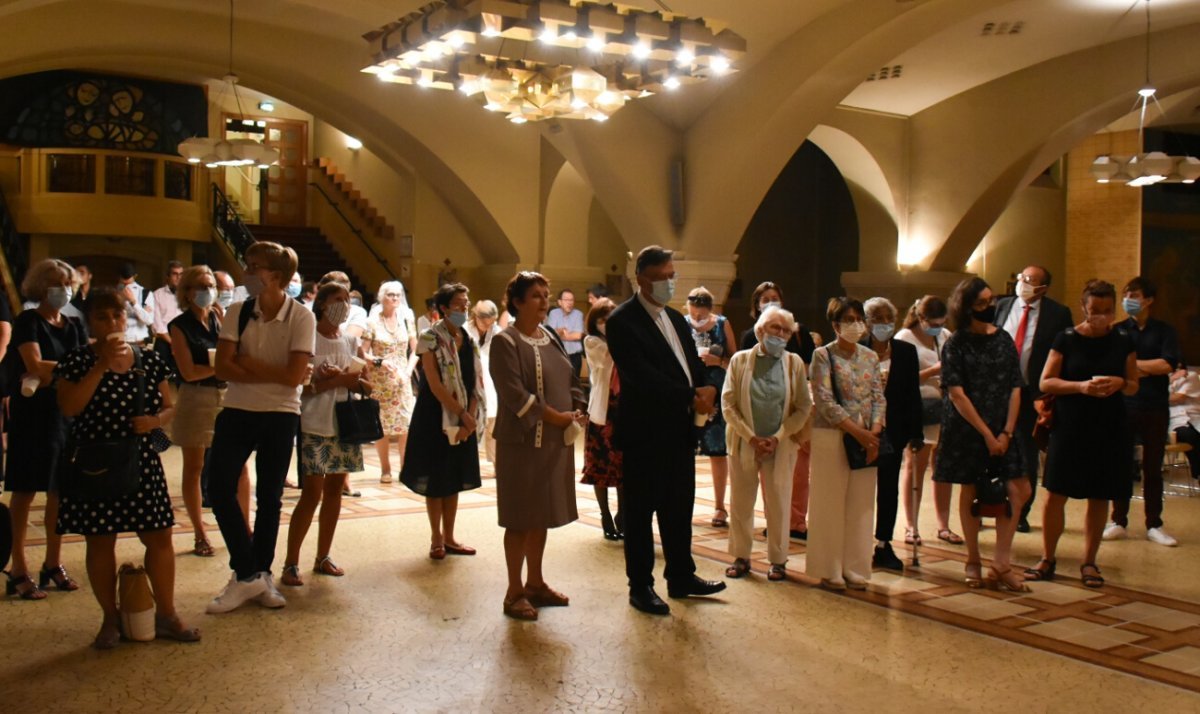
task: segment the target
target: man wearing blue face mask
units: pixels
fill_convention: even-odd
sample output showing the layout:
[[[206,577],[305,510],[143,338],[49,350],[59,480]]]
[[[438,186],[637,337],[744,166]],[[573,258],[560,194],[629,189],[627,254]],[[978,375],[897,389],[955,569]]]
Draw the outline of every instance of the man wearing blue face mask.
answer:
[[[1163,503],[1162,465],[1169,421],[1169,375],[1183,360],[1176,332],[1168,323],[1149,317],[1156,297],[1156,287],[1148,278],[1140,276],[1132,279],[1123,289],[1123,308],[1130,318],[1116,326],[1128,334],[1135,344],[1140,387],[1134,395],[1125,397],[1129,429],[1142,444],[1141,468],[1147,538],[1153,542],[1170,547],[1177,546],[1177,540],[1164,530],[1162,517]],[[1111,521],[1103,532],[1103,540],[1124,539],[1127,535],[1130,500],[1114,501]]]
[[[1035,497],[1040,465],[1039,452],[1032,435],[1036,417],[1033,401],[1042,396],[1039,386],[1041,375],[1055,338],[1062,331],[1074,326],[1071,309],[1045,296],[1052,280],[1050,272],[1042,266],[1029,265],[1017,275],[1016,296],[1001,297],[997,302],[995,325],[1004,329],[1013,339],[1018,351],[1022,377],[1021,400],[1015,434],[1025,471],[1030,480],[1031,495],[1022,510],[1017,528],[1017,532],[1026,533],[1030,531],[1028,516]]]
[[[607,323],[607,338],[621,385],[621,397],[614,423],[614,443],[624,451],[625,525],[625,555],[631,605],[643,613],[669,615],[669,606],[653,591],[654,545],[651,521],[656,512],[666,564],[664,575],[672,598],[714,594],[726,588],[724,583],[699,579],[691,552],[691,524],[695,493],[695,467],[696,421],[703,423],[714,410],[716,388],[704,385],[704,366],[695,349],[683,349],[693,344],[690,329],[681,314],[667,305],[673,297],[675,273],[671,251],[651,245],[637,255],[635,270],[638,293],[614,310]]]

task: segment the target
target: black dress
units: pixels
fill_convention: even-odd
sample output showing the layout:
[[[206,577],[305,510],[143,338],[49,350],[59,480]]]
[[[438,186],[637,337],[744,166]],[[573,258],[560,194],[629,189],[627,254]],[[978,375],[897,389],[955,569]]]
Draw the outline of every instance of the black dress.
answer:
[[[58,407],[56,390],[53,386],[40,388],[30,397],[22,396],[19,383],[10,386],[8,454],[5,475],[5,489],[11,492],[30,492],[57,491],[56,473],[65,442],[67,424]],[[86,343],[86,334],[79,320],[64,317],[62,326],[54,326],[33,308],[21,313],[14,322],[10,350],[19,350],[19,345],[35,342],[39,345],[44,361],[59,361],[69,352]]]
[[[1058,395],[1055,400],[1055,416],[1047,456],[1044,486],[1049,491],[1072,498],[1117,500],[1132,498],[1132,436],[1126,425],[1125,398],[1120,391],[1104,399],[1078,394]],[[1061,379],[1081,382],[1095,376],[1125,376],[1126,359],[1134,349],[1133,341],[1122,330],[1113,330],[1103,337],[1086,337],[1071,329],[1057,335],[1052,349],[1062,355]]]
[[[481,482],[477,439],[474,431],[466,441],[451,446],[442,428],[442,405],[433,393],[428,381],[422,377],[409,428],[409,437],[400,478],[401,483],[420,495],[430,498],[442,498],[452,496],[462,491],[480,488]],[[469,336],[462,332],[463,338],[458,354],[464,384],[470,386],[476,383],[474,360],[474,346]],[[484,395],[478,394],[477,399],[485,399]]]
[[[65,495],[61,498],[57,532],[98,535],[159,530],[174,526],[174,517],[159,455],[151,448],[149,434],[140,439],[140,460],[142,469],[138,491],[130,496],[101,501],[76,501]],[[71,423],[71,436],[78,440],[109,440],[123,438],[131,434],[131,418],[135,416],[133,396],[136,385],[136,377],[132,370],[122,375],[109,371],[103,376],[94,394],[84,409]],[[169,369],[156,353],[143,349],[142,360],[144,371],[144,414],[155,414],[161,409],[162,401],[158,385],[169,377]],[[96,363],[97,357],[89,345],[65,355],[54,371],[60,379],[78,383]]]
[[[1022,386],[1018,354],[1012,339],[1005,330],[999,329],[989,335],[979,334],[964,330],[957,331],[943,346],[942,357],[943,411],[939,447],[933,480],[947,483],[974,484],[985,472],[991,459],[983,436],[961,416],[950,399],[950,387],[961,387],[980,416],[995,435],[1001,433],[1007,425],[1008,409],[1013,390]],[[1013,479],[1024,476],[1018,440],[1012,440],[1005,454],[997,458],[1004,478]]]

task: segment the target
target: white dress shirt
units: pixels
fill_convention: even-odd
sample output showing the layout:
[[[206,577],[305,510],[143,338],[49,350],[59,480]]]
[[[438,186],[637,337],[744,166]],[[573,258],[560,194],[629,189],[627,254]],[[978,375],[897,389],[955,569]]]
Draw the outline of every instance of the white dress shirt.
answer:
[[[1040,313],[1040,297],[1036,302],[1027,303],[1020,297],[1016,297],[1013,302],[1012,307],[1004,324],[1004,329],[1015,341],[1024,309],[1027,304],[1031,306],[1023,345],[1018,345],[1021,374],[1027,385],[1030,381],[1027,373],[1035,333]]]
[[[687,378],[690,386],[694,386],[689,366],[677,333],[665,311],[664,307],[656,305],[644,297],[640,291],[637,294],[637,299],[646,310],[664,336]]]
[[[162,286],[154,291],[148,301],[148,306],[152,311],[152,326],[155,334],[168,334],[168,324],[183,311],[179,307],[175,292],[167,286]]]

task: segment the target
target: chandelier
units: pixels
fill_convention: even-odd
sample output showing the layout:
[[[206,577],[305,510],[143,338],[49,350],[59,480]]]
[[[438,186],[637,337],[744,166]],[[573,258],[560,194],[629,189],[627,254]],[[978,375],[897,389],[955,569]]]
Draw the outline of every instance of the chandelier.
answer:
[[[1190,156],[1171,156],[1159,150],[1131,155],[1101,155],[1094,160],[1090,168],[1091,173],[1098,183],[1123,183],[1130,187],[1139,187],[1162,183],[1193,184],[1200,176],[1200,159]],[[1139,91],[1134,107],[1139,109],[1138,146],[1144,147],[1144,124],[1148,106],[1152,100],[1157,107],[1156,89],[1150,81],[1150,0],[1145,0],[1146,31],[1145,36],[1146,76],[1144,85]]]
[[[371,44],[371,64],[362,70],[384,81],[460,92],[478,99],[490,111],[502,113],[515,124],[557,118],[605,120],[630,100],[670,90],[734,71],[731,64],[745,53],[746,41],[729,29],[716,29],[710,21],[583,0],[437,0],[363,37]]]
[[[256,165],[262,170],[279,161],[280,155],[278,150],[252,139],[237,139],[229,140],[213,137],[192,137],[181,142],[177,148],[178,153],[193,164],[204,163],[207,167]],[[234,0],[230,0],[229,35],[229,71],[223,79],[224,84],[218,97],[218,103],[226,88],[230,87],[243,123],[247,123],[237,90],[238,78],[233,71],[233,4]]]

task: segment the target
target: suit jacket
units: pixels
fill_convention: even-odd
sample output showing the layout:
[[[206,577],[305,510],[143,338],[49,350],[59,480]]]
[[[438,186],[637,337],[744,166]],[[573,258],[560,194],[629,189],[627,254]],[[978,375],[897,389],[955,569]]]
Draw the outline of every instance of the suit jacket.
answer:
[[[1033,338],[1026,377],[1027,385],[1035,396],[1040,395],[1040,378],[1055,338],[1062,331],[1075,325],[1069,308],[1047,297],[1042,297],[1037,326]],[[1002,329],[1010,314],[1016,301],[1014,296],[1001,297],[997,302],[997,310],[994,324]]]
[[[922,399],[920,394],[919,363],[916,347],[907,342],[893,338],[891,342],[892,356],[887,384],[885,388],[887,432],[894,446],[901,446],[915,440],[923,441]]]
[[[609,350],[616,368],[621,386],[621,396],[613,419],[614,445],[623,450],[678,448],[694,450],[696,436],[692,411],[695,388],[705,385],[705,368],[696,351],[690,329],[681,314],[670,307],[664,308],[680,342],[691,374],[691,385],[667,339],[635,295],[615,309],[607,321],[606,333]]]

